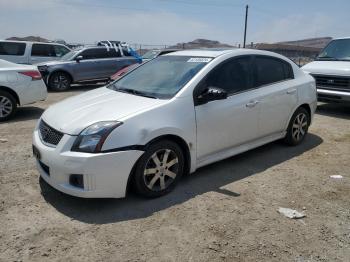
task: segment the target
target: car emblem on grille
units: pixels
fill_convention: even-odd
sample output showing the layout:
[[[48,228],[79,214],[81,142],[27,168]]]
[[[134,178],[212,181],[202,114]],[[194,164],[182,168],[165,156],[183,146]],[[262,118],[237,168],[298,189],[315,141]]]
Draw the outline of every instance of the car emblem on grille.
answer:
[[[332,84],[334,83],[334,80],[333,79],[329,79],[328,81],[327,79],[327,83]]]

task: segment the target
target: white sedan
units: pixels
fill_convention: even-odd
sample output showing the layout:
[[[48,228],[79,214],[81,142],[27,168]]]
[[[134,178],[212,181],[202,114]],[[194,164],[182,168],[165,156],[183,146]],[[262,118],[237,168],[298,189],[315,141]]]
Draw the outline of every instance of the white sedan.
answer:
[[[16,64],[0,59],[0,122],[10,119],[15,113],[18,105],[24,105],[47,99],[47,89],[36,66]]]
[[[159,57],[141,66],[109,85],[63,101],[47,109],[38,123],[33,135],[33,152],[37,159],[37,167],[42,178],[53,187],[65,193],[80,197],[106,197],[119,198],[125,196],[129,185],[134,186],[138,193],[147,197],[158,197],[171,191],[184,173],[194,173],[198,168],[257,147],[275,140],[282,139],[289,145],[297,145],[304,140],[316,108],[316,91],[314,79],[300,70],[292,61],[280,55],[264,51],[241,49],[234,50],[203,50],[181,51]]]

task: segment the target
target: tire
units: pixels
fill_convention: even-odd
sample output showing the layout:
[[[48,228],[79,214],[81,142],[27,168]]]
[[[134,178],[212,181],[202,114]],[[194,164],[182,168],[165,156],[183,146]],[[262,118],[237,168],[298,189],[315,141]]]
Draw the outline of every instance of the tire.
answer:
[[[17,102],[15,98],[9,93],[5,91],[1,91],[0,89],[0,122],[8,120],[13,117],[17,109]]]
[[[60,92],[61,91],[65,91],[70,89],[72,80],[70,76],[67,73],[63,72],[54,72],[50,77],[48,81],[48,86],[51,90]]]
[[[299,145],[305,138],[307,134],[310,123],[310,115],[306,109],[302,107],[299,107],[295,112],[291,118],[290,122],[288,126],[287,133],[284,139],[284,142],[289,145],[294,146]]]
[[[133,183],[137,193],[145,197],[152,198],[163,196],[173,190],[184,172],[184,155],[179,145],[169,140],[160,140],[150,145],[142,156],[138,161],[135,168]]]

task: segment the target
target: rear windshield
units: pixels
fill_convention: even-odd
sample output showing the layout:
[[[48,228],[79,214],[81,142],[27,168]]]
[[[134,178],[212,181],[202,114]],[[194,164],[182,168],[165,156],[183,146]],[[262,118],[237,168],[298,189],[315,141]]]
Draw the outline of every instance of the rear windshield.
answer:
[[[130,93],[166,99],[171,98],[193,78],[206,64],[212,60],[213,58],[180,56],[161,56],[137,68],[125,76],[113,83],[109,88],[118,91],[127,91]]]
[[[23,56],[25,52],[26,44],[26,43],[7,42],[0,42],[0,55],[6,55],[19,56]]]

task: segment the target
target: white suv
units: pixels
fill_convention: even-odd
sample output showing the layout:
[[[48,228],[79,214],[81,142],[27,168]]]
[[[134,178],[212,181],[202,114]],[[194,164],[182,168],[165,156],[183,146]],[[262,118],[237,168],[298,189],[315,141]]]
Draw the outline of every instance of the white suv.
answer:
[[[69,48],[61,44],[53,43],[32,42],[24,41],[20,41],[0,40],[0,59],[6,60],[14,63],[23,64],[33,64],[55,60],[59,59],[64,55],[71,51]]]
[[[234,50],[203,50],[181,51],[162,56],[142,65],[109,85],[63,101],[47,109],[38,123],[33,135],[33,152],[37,159],[37,167],[43,179],[57,189],[65,193],[81,197],[110,197],[119,198],[125,196],[128,185],[133,185],[140,194],[149,197],[158,197],[171,191],[184,173],[191,173],[200,167],[279,139],[284,139],[288,144],[296,145],[302,142],[307,132],[317,104],[315,82],[312,77],[304,73],[291,61],[280,55],[264,51],[241,49]]]
[[[346,103],[350,103],[350,38],[341,38],[339,39],[335,39],[330,42],[320,54],[315,61],[308,64],[301,69],[310,74],[316,79],[316,83],[318,96],[318,100],[324,102]]]

